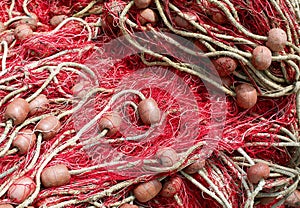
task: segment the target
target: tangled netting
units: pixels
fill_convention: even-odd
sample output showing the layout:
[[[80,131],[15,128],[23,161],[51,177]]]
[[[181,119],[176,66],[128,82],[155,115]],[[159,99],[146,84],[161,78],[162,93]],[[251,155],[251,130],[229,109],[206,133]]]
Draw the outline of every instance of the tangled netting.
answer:
[[[186,208],[215,207],[237,208],[242,207],[300,207],[300,194],[298,190],[300,157],[298,127],[300,119],[300,49],[299,44],[300,0],[278,0],[173,0],[125,1],[117,0],[5,0],[0,2],[0,51],[1,55],[0,90],[0,207],[133,207],[182,207]],[[273,28],[282,35],[271,41]],[[257,165],[262,168],[254,169]]]

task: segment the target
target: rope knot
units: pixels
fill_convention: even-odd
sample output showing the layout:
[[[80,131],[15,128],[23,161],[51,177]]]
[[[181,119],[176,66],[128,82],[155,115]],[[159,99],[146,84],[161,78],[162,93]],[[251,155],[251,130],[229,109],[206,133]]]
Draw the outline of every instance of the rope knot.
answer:
[[[291,92],[296,93],[300,90],[300,81],[296,81],[298,82],[295,82],[293,91]]]

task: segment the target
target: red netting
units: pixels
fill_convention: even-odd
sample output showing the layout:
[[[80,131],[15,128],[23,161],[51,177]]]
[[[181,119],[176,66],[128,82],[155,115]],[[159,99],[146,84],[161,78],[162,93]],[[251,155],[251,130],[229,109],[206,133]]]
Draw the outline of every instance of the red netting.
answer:
[[[284,199],[297,188],[298,178],[299,153],[297,109],[299,69],[299,16],[296,3],[288,1],[239,1],[215,1],[211,0],[189,1],[154,1],[148,6],[158,15],[157,23],[142,25],[139,19],[142,11],[128,1],[115,0],[105,1],[91,1],[87,0],[73,1],[47,1],[33,0],[24,5],[24,1],[0,1],[0,21],[6,24],[0,35],[1,43],[0,100],[0,201],[18,206],[23,202],[35,206],[79,207],[96,206],[118,207],[127,200],[144,207],[239,207],[243,206],[270,207],[274,204],[283,207]],[[19,202],[12,198],[9,189],[14,181],[23,176],[31,177],[36,183],[44,169],[58,164],[65,164],[71,175],[70,183],[57,187],[45,188],[40,182],[36,184],[39,189],[30,202],[27,200],[34,190]],[[19,131],[25,129],[36,130],[36,125],[44,115],[58,116],[61,126],[53,140],[37,142],[25,155],[20,155],[12,143]],[[286,32],[288,41],[283,51],[273,52],[272,64],[266,72],[256,70],[251,61],[253,48],[258,45],[265,45],[269,30],[278,27]],[[176,197],[169,198],[158,195],[153,199],[143,203],[132,197],[137,184],[154,179],[160,179],[163,183],[176,175],[184,181]],[[45,95],[50,101],[39,112],[26,118],[19,126],[11,125],[5,115],[8,106],[15,97],[24,98],[30,103],[36,93]],[[252,200],[248,192],[253,193],[257,186],[249,183],[246,177],[249,166],[261,160],[270,165],[272,175]],[[27,10],[38,18],[38,25],[33,34],[19,41],[12,38],[19,20],[9,22],[12,18],[29,15]],[[154,98],[161,113],[160,123],[145,126],[137,107],[144,98]],[[238,62],[238,68],[228,78],[231,82],[228,87],[218,75],[210,61],[222,56],[230,56]],[[250,109],[242,109],[238,104],[235,88],[242,83],[248,83],[254,86],[259,96],[255,106]],[[101,118],[112,112],[116,112],[123,118],[117,133],[109,136],[100,131]],[[164,167],[156,152],[169,147],[176,151],[178,159],[169,167]],[[198,173],[186,175],[182,169],[199,158],[206,159],[206,165]],[[50,19],[54,16],[63,14],[72,18],[66,20],[65,24],[57,27],[50,25]],[[185,18],[186,28],[177,22],[181,12],[193,16],[194,23]],[[273,194],[278,198],[268,205],[261,205],[261,200]],[[203,54],[194,44],[195,40],[206,50]],[[76,96],[73,88],[81,84],[83,88]],[[215,14],[226,18],[224,23],[217,22]],[[21,189],[30,186],[21,184]]]

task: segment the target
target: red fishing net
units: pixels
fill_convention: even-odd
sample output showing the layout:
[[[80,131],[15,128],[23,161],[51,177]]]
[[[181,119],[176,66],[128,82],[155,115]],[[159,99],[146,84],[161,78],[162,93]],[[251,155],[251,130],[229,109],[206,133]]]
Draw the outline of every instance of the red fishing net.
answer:
[[[37,0],[7,1],[0,2],[0,37],[1,41],[0,100],[0,207],[29,207],[196,207],[297,207],[300,203],[297,190],[299,179],[299,146],[298,131],[299,115],[299,41],[300,1],[213,0],[171,1],[148,0],[123,1],[119,0],[41,1]],[[251,175],[249,169],[260,163],[266,164],[267,170],[257,169],[255,176]],[[269,55],[261,51],[256,55],[253,50],[259,46],[264,46]],[[251,177],[258,177],[258,183],[251,181]],[[270,31],[275,28],[274,37]],[[267,64],[265,70],[260,64]]]

